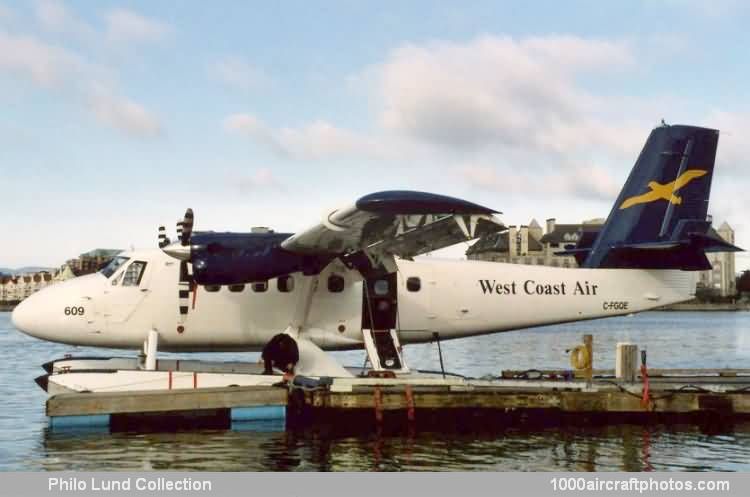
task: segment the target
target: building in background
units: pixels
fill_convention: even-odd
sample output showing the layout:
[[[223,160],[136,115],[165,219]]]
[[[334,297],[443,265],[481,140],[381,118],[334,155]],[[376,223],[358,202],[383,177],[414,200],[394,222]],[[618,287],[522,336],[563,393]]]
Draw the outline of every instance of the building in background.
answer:
[[[66,263],[76,276],[80,276],[93,273],[99,270],[111,261],[122,250],[118,249],[104,249],[98,248],[82,254],[77,258],[69,260]]]
[[[699,287],[708,292],[723,297],[733,296],[736,295],[735,252],[720,252],[718,253],[708,253],[707,256],[712,266],[711,270],[701,272],[698,283]],[[729,224],[725,221],[716,232],[723,240],[734,245],[735,241],[735,233]]]
[[[67,280],[76,277],[76,275],[71,268],[66,262],[56,271],[53,278],[55,282],[59,282]]]
[[[541,265],[557,267],[578,267],[574,257],[554,255],[555,253],[576,246],[583,232],[598,231],[606,220],[599,218],[586,221],[580,224],[557,224],[555,217],[546,221],[545,230],[533,218],[528,225],[516,226],[509,226],[506,231],[490,234],[481,238],[466,251],[467,259],[520,264]],[[735,254],[731,252],[706,254],[713,268],[699,273],[698,290],[715,296],[728,297],[736,294]],[[728,223],[724,222],[716,231],[720,237],[732,245],[735,241],[735,232]]]
[[[0,276],[0,302],[10,302],[19,300],[17,297],[17,281],[18,277],[11,275],[7,275],[5,274]]]
[[[466,251],[467,259],[522,264],[552,266],[555,267],[577,267],[576,260],[571,256],[561,256],[554,254],[570,246],[575,246],[583,231],[598,230],[603,223],[604,219],[595,219],[578,224],[557,224],[556,219],[552,218],[546,221],[546,230],[542,228],[536,220],[532,219],[528,225],[517,226],[509,226],[507,231],[491,234],[481,238]]]
[[[58,269],[53,271],[43,270],[19,274],[6,274],[0,275],[0,304],[4,304],[12,306],[44,288],[50,285],[75,277],[96,272],[109,262],[116,255],[122,250],[106,249],[95,249],[80,256],[79,258],[69,260]]]

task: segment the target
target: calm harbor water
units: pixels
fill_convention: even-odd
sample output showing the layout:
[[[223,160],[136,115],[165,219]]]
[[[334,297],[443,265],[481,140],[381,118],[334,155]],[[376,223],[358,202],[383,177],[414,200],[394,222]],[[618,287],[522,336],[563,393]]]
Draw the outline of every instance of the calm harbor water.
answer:
[[[388,436],[369,432],[351,436],[338,436],[319,431],[285,432],[282,425],[271,424],[244,431],[202,431],[170,433],[49,432],[44,411],[45,394],[32,380],[44,372],[38,365],[69,353],[76,355],[126,355],[131,352],[78,348],[39,341],[14,330],[8,313],[0,313],[0,391],[4,405],[0,409],[0,470],[211,470],[215,471],[330,470],[595,470],[599,471],[686,470],[750,471],[750,423],[737,425],[729,432],[708,434],[693,426],[621,426],[538,429],[509,428],[495,433],[463,434],[420,432]],[[503,369],[568,368],[566,349],[580,342],[582,333],[594,334],[596,368],[614,368],[615,343],[629,340],[648,350],[650,366],[662,368],[713,367],[750,367],[750,313],[700,313],[654,312],[641,315],[542,328],[445,342],[442,346],[447,370],[473,376],[498,373]],[[410,366],[425,369],[440,369],[435,345],[407,346],[405,355]],[[257,360],[258,354],[193,354],[194,358]],[[336,353],[344,364],[361,365],[364,357],[362,352]]]

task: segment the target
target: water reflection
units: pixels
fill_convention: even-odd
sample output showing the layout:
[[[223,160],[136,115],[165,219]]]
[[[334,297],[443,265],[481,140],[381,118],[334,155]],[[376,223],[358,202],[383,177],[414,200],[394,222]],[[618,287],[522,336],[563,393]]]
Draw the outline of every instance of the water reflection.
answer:
[[[714,436],[704,435],[694,426],[650,427],[625,425],[599,428],[530,431],[519,429],[510,429],[499,433],[451,434],[429,432],[400,435],[373,434],[339,437],[313,430],[297,431],[207,431],[145,434],[55,433],[44,430],[42,458],[31,462],[30,467],[48,470],[187,470],[210,471],[372,471],[463,470],[663,471],[746,470],[750,457],[750,425],[740,425],[733,434]]]

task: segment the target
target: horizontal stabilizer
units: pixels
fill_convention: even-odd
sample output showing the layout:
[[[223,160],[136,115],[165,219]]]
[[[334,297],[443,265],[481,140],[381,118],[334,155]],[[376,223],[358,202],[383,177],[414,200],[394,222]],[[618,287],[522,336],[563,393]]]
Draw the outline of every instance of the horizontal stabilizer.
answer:
[[[705,252],[742,252],[745,250],[717,237],[711,236],[711,234],[704,235],[696,234],[692,236],[695,244],[700,245]]]
[[[618,250],[625,249],[648,250],[673,250],[679,248],[690,248],[699,249],[708,252],[742,252],[744,250],[723,240],[718,240],[705,235],[696,235],[688,241],[681,241],[675,242],[671,241],[659,242],[650,242],[625,245],[617,248]]]
[[[554,252],[554,255],[559,256],[575,256],[581,254],[587,254],[591,249],[591,247],[580,248],[576,247],[575,248],[565,249],[567,250],[558,251]]]
[[[613,256],[619,260],[621,267],[645,267],[659,269],[710,270],[712,266],[705,254],[709,252],[733,252],[742,251],[742,249],[722,239],[710,226],[707,221],[699,224],[705,224],[706,233],[694,232],[683,233],[678,239],[661,241],[624,244],[613,248]],[[695,227],[696,223],[685,223]]]
[[[578,242],[574,247],[568,246],[562,251],[555,252],[555,255],[560,256],[573,256],[579,266],[582,266],[589,254],[593,245],[597,238],[600,231],[600,226],[596,225],[589,225],[583,227],[579,232]]]

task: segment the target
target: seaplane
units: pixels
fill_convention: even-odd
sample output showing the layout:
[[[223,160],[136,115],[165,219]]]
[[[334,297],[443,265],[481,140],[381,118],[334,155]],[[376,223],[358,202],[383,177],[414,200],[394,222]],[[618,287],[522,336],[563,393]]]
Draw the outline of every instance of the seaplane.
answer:
[[[496,210],[461,199],[416,191],[384,191],[363,196],[350,205],[327,212],[319,222],[298,233],[280,233],[262,227],[243,232],[194,231],[194,213],[189,208],[178,225],[177,239],[171,240],[160,226],[158,248],[123,252],[97,273],[52,285],[24,300],[12,313],[13,326],[32,337],[71,345],[139,350],[129,358],[64,358],[44,365],[50,375],[37,382],[50,391],[69,391],[145,387],[153,380],[133,381],[134,375],[170,371],[169,386],[196,386],[195,370],[210,374],[201,378],[202,387],[279,381],[281,373],[318,377],[349,377],[356,373],[338,363],[327,351],[366,349],[371,371],[402,375],[415,374],[404,361],[402,346],[641,312],[694,298],[697,271],[711,269],[706,252],[741,250],[717,236],[707,216],[719,131],[686,125],[662,125],[652,130],[603,227],[583,233],[576,245],[563,247],[561,253],[574,256],[580,267],[566,268],[419,257],[430,252],[506,229]],[[264,366],[157,358],[158,352],[263,351]],[[107,371],[125,375],[97,375],[85,373]],[[173,370],[186,376],[172,377]]]

